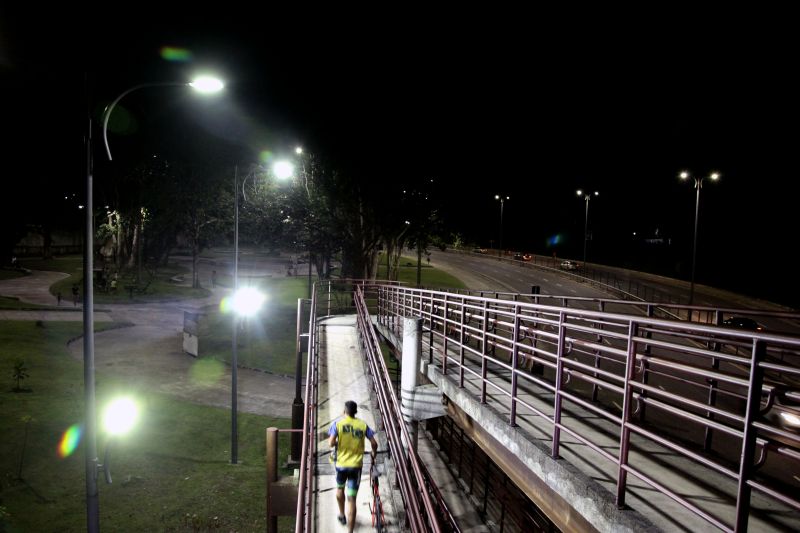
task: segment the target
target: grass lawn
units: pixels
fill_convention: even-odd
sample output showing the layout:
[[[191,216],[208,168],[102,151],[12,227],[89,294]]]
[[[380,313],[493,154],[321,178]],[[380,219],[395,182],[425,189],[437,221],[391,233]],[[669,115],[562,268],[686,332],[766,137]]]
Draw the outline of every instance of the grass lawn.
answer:
[[[22,277],[26,275],[26,273],[19,270],[7,268],[0,268],[0,280],[12,279]]]
[[[49,309],[54,308],[51,306],[44,306],[32,303],[22,302],[17,298],[13,297],[0,296],[0,309],[6,310],[25,309]]]
[[[466,285],[457,278],[443,271],[431,266],[423,259],[421,271],[421,285],[426,288],[430,289],[447,288],[466,288]],[[407,283],[412,287],[416,285],[417,265],[416,258],[412,258],[401,256],[399,263],[398,281]],[[383,264],[378,264],[377,279],[386,279],[386,273],[385,254],[383,257]]]
[[[135,269],[123,272],[118,281],[117,292],[104,291],[96,287],[94,291],[94,300],[96,304],[111,303],[148,302],[155,302],[189,298],[204,298],[210,294],[208,290],[203,288],[197,289],[176,284],[169,279],[179,274],[187,278],[191,278],[191,271],[175,263],[159,268],[152,275],[143,269],[144,284],[149,283],[145,292],[140,294],[134,293],[132,299],[129,291],[124,287],[135,284]],[[59,291],[65,301],[71,301],[73,285],[78,284],[82,291],[82,281],[83,277],[82,256],[62,256],[50,260],[32,259],[25,259],[20,261],[21,265],[32,270],[57,271],[67,273],[68,277],[54,284],[50,288],[51,294],[56,295]]]
[[[237,339],[237,358],[240,366],[265,370],[276,374],[295,375],[295,344],[297,299],[307,297],[307,282],[306,278],[287,277],[285,278],[259,278],[251,280],[240,278],[240,286],[254,285],[267,295],[267,301],[258,316],[241,321]],[[210,358],[230,363],[232,353],[232,315],[215,308],[210,309],[200,328],[199,335],[199,357]]]
[[[269,426],[288,427],[290,421],[239,413],[239,466],[230,466],[230,410],[195,405],[144,390],[131,390],[123,381],[96,374],[98,415],[109,398],[123,392],[139,398],[140,416],[138,424],[128,436],[115,439],[111,451],[113,485],[106,485],[101,474],[99,482],[101,528],[111,531],[261,531],[265,530],[264,431]],[[81,334],[81,323],[43,322],[0,322],[0,425],[3,437],[0,441],[0,531],[85,531],[85,452],[82,441],[73,452],[61,458],[58,445],[63,433],[73,424],[80,424],[84,416],[83,365],[69,356],[65,342]],[[23,359],[29,375],[20,385],[28,392],[13,392],[12,368],[16,359]],[[99,427],[98,450],[102,463],[107,438]],[[281,436],[280,458],[288,455],[289,439]],[[281,529],[289,532],[293,518],[280,519]]]

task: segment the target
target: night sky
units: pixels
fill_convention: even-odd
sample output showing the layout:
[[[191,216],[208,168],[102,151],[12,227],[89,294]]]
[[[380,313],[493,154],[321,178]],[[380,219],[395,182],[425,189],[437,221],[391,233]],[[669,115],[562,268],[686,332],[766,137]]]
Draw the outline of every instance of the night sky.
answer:
[[[3,159],[4,185],[21,173],[57,187],[81,186],[81,140],[87,90],[96,109],[137,82],[182,80],[200,68],[217,72],[229,85],[216,103],[201,102],[173,89],[143,90],[124,99],[138,123],[136,132],[110,139],[122,156],[136,143],[195,142],[197,134],[217,140],[219,152],[241,164],[265,148],[279,155],[299,143],[360,179],[413,186],[434,178],[449,226],[480,246],[497,245],[500,218],[495,193],[511,196],[504,209],[504,247],[581,259],[585,203],[574,194],[577,187],[601,192],[590,204],[590,258],[619,264],[660,263],[688,279],[695,205],[693,184],[677,180],[683,168],[699,175],[720,171],[720,182],[705,181],[701,196],[697,280],[800,306],[793,256],[797,241],[798,174],[796,169],[798,98],[796,33],[783,26],[781,13],[624,13],[581,13],[582,17],[523,11],[373,12],[281,12],[271,9],[237,11],[226,5],[200,16],[154,10],[143,13],[68,14],[86,24],[66,24],[66,14],[49,13],[46,19],[1,9],[0,30],[3,130],[8,149]],[[190,50],[191,61],[166,61],[159,51],[166,45]],[[642,246],[641,239],[657,236],[672,239],[669,254]]]

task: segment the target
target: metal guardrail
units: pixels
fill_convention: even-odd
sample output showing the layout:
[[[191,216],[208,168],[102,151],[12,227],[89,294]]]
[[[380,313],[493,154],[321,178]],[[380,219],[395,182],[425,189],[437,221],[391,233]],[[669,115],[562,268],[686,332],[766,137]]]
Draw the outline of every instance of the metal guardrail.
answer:
[[[508,409],[508,424],[517,425],[518,417],[533,418],[549,429],[552,457],[558,458],[562,436],[567,435],[583,444],[616,471],[616,504],[624,507],[630,474],[716,527],[726,531],[746,531],[751,509],[751,492],[756,491],[768,501],[800,512],[800,480],[792,474],[800,470],[800,435],[790,422],[800,420],[800,338],[689,322],[441,292],[387,286],[378,288],[379,323],[400,335],[401,317],[421,316],[431,361],[463,388],[471,389],[484,403],[490,394]],[[630,461],[631,454],[653,447],[676,457],[697,476],[719,481],[718,490],[728,495],[723,510],[683,496],[680,488],[662,481],[646,460]],[[588,431],[577,420],[591,418],[595,431]]]
[[[419,457],[413,447],[403,444],[413,442],[404,423],[401,409],[382,355],[380,342],[374,329],[361,287],[356,286],[355,299],[359,337],[362,350],[366,357],[372,378],[374,390],[384,426],[388,446],[396,467],[396,476],[406,512],[407,521],[412,532],[431,532],[438,533],[442,531],[430,493],[426,490],[425,479],[421,470]]]
[[[722,325],[724,319],[739,316],[760,320],[782,321],[788,329],[800,332],[800,313],[789,311],[775,311],[759,309],[726,308],[654,301],[571,296],[542,294],[536,293],[526,294],[504,291],[461,289],[441,289],[446,292],[504,300],[582,309],[592,309],[602,312],[614,312],[626,314],[638,314],[650,317],[680,320],[710,325]],[[770,327],[771,332],[776,332],[778,328]]]
[[[315,468],[314,459],[317,455],[315,429],[317,425],[317,403],[319,379],[319,332],[317,325],[318,284],[315,283],[313,287],[308,330],[309,334],[307,363],[305,383],[303,432],[299,474],[298,501],[295,522],[295,533],[312,532],[312,523],[315,487]]]

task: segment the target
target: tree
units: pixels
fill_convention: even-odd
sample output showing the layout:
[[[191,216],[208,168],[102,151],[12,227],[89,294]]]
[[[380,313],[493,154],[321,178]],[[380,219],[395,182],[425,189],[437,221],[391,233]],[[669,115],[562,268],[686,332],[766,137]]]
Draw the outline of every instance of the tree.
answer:
[[[21,382],[25,379],[29,377],[25,363],[25,361],[21,359],[17,359],[14,363],[12,375],[12,379],[14,379],[15,383],[13,390],[15,392],[20,392],[26,389],[21,388]]]
[[[221,168],[188,166],[182,169],[181,181],[182,185],[179,198],[174,199],[179,207],[180,219],[180,225],[189,240],[192,256],[192,288],[200,288],[198,267],[199,254],[207,245],[211,236],[215,233],[223,231],[226,225],[230,220],[230,208],[221,193],[225,188],[225,184],[230,182],[228,175]]]

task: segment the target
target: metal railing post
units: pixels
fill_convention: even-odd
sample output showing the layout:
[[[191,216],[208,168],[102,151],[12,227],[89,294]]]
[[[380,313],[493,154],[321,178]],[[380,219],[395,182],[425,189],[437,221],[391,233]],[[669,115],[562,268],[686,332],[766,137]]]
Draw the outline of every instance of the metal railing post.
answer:
[[[629,451],[630,447],[630,430],[628,426],[631,416],[632,390],[631,383],[634,379],[636,363],[636,344],[637,326],[634,322],[630,322],[627,343],[628,344],[627,351],[625,373],[623,389],[623,401],[621,418],[619,464],[617,484],[616,504],[619,509],[624,506],[625,498],[627,471],[625,468],[628,462]]]
[[[750,510],[750,502],[751,488],[748,482],[754,469],[753,465],[754,461],[758,430],[752,425],[759,412],[764,373],[761,364],[766,353],[766,343],[761,340],[754,340],[751,358],[751,364],[748,387],[748,395],[743,427],[742,448],[740,459],[736,505],[736,518],[734,532],[746,532]]]
[[[516,421],[516,406],[518,378],[517,372],[519,367],[517,365],[519,346],[520,312],[519,306],[514,306],[514,327],[512,335],[512,349],[511,364],[512,368],[511,381],[511,398],[510,421],[510,425],[513,427],[517,426]]]
[[[561,407],[562,403],[561,394],[561,386],[563,370],[563,362],[565,338],[566,335],[565,316],[564,310],[559,313],[559,332],[556,359],[556,371],[554,385],[554,411],[553,415],[554,419],[552,449],[551,454],[554,459],[558,459],[559,455],[560,433]]]

